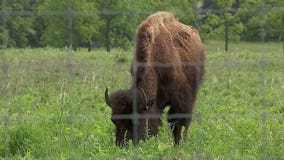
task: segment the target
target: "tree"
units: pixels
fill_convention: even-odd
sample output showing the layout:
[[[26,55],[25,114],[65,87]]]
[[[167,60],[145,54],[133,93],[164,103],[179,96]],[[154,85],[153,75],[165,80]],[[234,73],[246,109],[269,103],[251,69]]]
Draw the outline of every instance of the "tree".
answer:
[[[178,19],[183,23],[194,26],[198,29],[202,39],[224,39],[225,43],[225,50],[228,50],[229,41],[234,40],[248,40],[252,41],[267,40],[284,40],[284,14],[282,6],[284,6],[284,1],[276,0],[248,0],[244,1],[236,0],[178,0],[172,1],[158,0],[144,1],[122,0],[67,0],[63,1],[49,0],[1,0],[0,3],[1,16],[0,21],[0,44],[3,47],[24,47],[29,46],[34,47],[49,46],[59,47],[72,46],[73,48],[86,46],[90,49],[93,42],[99,47],[105,47],[108,52],[113,47],[117,47],[127,49],[132,45],[135,40],[135,32],[141,22],[151,14],[157,11],[168,11],[173,12]]]
[[[134,27],[133,23],[135,23],[134,20],[135,13],[131,12],[136,8],[132,8],[130,7],[135,7],[131,0],[96,0],[97,5],[99,12],[100,19],[102,23],[100,27],[100,31],[101,35],[100,41],[109,53],[111,47],[129,48],[129,46],[133,40],[133,35],[135,30]]]
[[[196,14],[195,10],[197,5],[195,4],[197,0],[182,0],[168,1],[160,0],[156,0],[154,1],[147,1],[147,3],[146,3],[143,1],[138,1],[136,2],[138,6],[137,9],[143,13],[147,13],[140,16],[143,18],[139,20],[141,21],[144,20],[146,17],[155,12],[160,11],[168,11],[174,13],[175,16],[182,22],[189,25],[195,25],[196,17],[195,13]]]
[[[209,38],[216,38],[222,36],[224,37],[225,45],[225,51],[228,51],[228,48],[229,40],[239,40],[240,38],[239,34],[243,31],[243,26],[237,15],[238,15],[238,10],[239,4],[238,0],[219,0],[213,1],[205,0],[202,8],[207,11],[208,11],[212,12],[210,13],[203,14],[201,22],[202,22],[202,24],[201,31],[204,33],[208,33],[208,35],[213,37],[206,37]]]
[[[243,32],[239,35],[241,36],[241,40],[252,41],[257,41],[261,40],[262,33],[261,28],[261,22],[263,18],[262,19],[260,15],[261,1],[259,0],[248,0],[244,1],[241,1],[240,4],[240,8],[242,8],[242,12],[238,13],[238,16],[244,27]]]
[[[44,20],[44,30],[42,34],[40,39],[42,45],[50,45],[56,47],[65,47],[63,46],[74,47],[75,50],[77,46],[88,45],[90,51],[90,45],[94,39],[97,34],[98,36],[98,27],[100,23],[96,11],[96,6],[94,1],[86,0],[76,1],[72,0],[64,1],[50,0],[46,0],[39,8],[39,15],[42,15]]]
[[[33,11],[35,5],[36,5],[40,2],[35,2],[32,0],[25,0],[21,1],[17,0],[6,0],[2,1],[1,2],[0,6],[2,14],[2,18],[0,20],[2,25],[0,27],[0,42],[3,48],[4,47],[24,47],[28,45],[33,45],[30,40],[30,38],[35,36],[36,32],[37,31],[33,28],[34,20],[35,22],[35,17],[36,16],[28,14]]]
[[[119,1],[113,0],[97,0],[100,16],[102,23],[100,30],[102,34],[100,42],[102,42],[107,51],[109,51],[111,47],[129,48],[130,45],[133,44],[134,39],[136,30],[141,22],[151,14],[157,11],[172,11],[182,22],[190,25],[194,24],[194,16],[192,8],[192,3],[187,0],[165,1],[161,0],[153,1],[141,1],[123,0]],[[181,10],[184,12],[175,12]]]
[[[284,38],[284,12],[283,8],[280,8],[280,6],[284,6],[284,1],[274,0],[267,0],[264,5],[268,8],[264,17],[265,24],[264,25],[265,38],[269,40],[269,39],[276,40],[283,40]]]

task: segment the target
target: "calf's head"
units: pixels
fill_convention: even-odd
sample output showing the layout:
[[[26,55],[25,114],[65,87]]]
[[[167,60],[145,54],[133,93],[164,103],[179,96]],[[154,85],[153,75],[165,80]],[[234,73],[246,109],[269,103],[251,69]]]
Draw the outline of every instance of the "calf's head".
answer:
[[[139,140],[144,139],[146,122],[144,118],[143,117],[139,117],[136,115],[143,113],[146,107],[147,102],[145,93],[136,89],[118,91],[110,95],[108,93],[108,89],[106,89],[105,92],[105,101],[108,106],[112,109],[111,121],[115,124],[115,127],[116,145],[121,146],[127,145],[128,142],[131,138],[134,144],[136,144]],[[135,115],[135,111],[136,109],[136,113]]]

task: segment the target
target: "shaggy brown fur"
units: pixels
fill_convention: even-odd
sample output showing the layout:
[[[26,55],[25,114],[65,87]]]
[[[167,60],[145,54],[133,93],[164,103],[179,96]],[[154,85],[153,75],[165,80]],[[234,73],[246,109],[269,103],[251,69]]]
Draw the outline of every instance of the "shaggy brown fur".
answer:
[[[138,106],[137,108],[144,108],[146,103],[145,96],[140,92],[139,92],[135,89],[118,91],[113,94],[110,95],[112,96],[108,96],[108,91],[106,88],[105,95],[105,100],[108,105],[112,108],[112,115],[111,119],[114,124],[116,125],[116,133],[115,131],[116,139],[116,145],[121,146],[125,145],[128,140],[132,139],[135,145],[140,139],[144,139],[145,135],[145,119],[141,118],[137,118],[137,123],[141,125],[142,126],[138,127],[136,132],[137,134],[135,138],[133,138],[133,125],[133,117],[132,119],[131,115],[133,112],[133,106],[132,108],[133,99],[137,98],[137,102]],[[137,112],[141,113],[143,112],[139,110]]]
[[[193,107],[202,78],[204,74],[204,67],[205,55],[201,40],[197,31],[193,27],[182,24],[171,13],[165,12],[158,12],[148,17],[139,27],[137,33],[135,57],[132,64],[131,71],[134,81],[133,88],[128,91],[123,91],[124,95],[128,92],[135,93],[131,90],[135,89],[137,95],[137,106],[138,113],[144,113],[155,114],[159,117],[167,105],[170,105],[168,121],[173,131],[175,140],[175,144],[178,144],[181,138],[181,130],[183,125],[185,127],[184,134],[184,138],[187,139],[188,128],[190,123]],[[117,99],[128,102],[127,109],[132,111],[132,100],[121,97],[112,96],[109,99],[113,111],[121,107],[120,103],[114,104]],[[149,118],[149,126],[151,135],[157,134],[160,123],[160,118]],[[144,139],[145,129],[140,129],[138,139]],[[138,128],[145,128],[145,120],[139,120]],[[188,114],[189,116],[180,118],[171,115],[178,114]],[[125,137],[128,139],[133,138],[132,131],[128,131],[132,134]],[[146,104],[151,108],[144,112]],[[117,125],[116,123],[116,128],[124,128]],[[128,123],[123,126],[133,125]],[[128,127],[130,130],[134,127]],[[106,99],[108,97],[106,93]]]

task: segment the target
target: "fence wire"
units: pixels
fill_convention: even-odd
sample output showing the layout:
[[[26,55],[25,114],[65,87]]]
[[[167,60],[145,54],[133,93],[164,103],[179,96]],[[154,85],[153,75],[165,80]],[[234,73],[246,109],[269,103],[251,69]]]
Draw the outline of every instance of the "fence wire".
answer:
[[[267,84],[268,71],[267,66],[273,64],[283,68],[283,61],[276,59],[266,59],[264,51],[261,62],[244,62],[229,60],[218,62],[218,64],[209,62],[205,63],[206,67],[215,67],[219,68],[226,67],[232,67],[237,69],[248,66],[259,66],[262,71],[261,94],[263,97],[261,100],[261,108],[264,112],[260,114],[250,113],[231,114],[225,113],[203,113],[200,105],[194,107],[199,107],[199,112],[192,115],[179,113],[166,116],[165,114],[138,114],[137,107],[137,98],[134,94],[133,105],[133,113],[129,114],[115,115],[111,116],[110,114],[88,115],[85,113],[80,113],[80,109],[70,113],[65,112],[66,107],[70,104],[74,106],[83,107],[76,99],[69,99],[69,102],[65,102],[69,94],[73,90],[68,91],[69,83],[75,83],[76,79],[67,80],[63,77],[57,82],[47,82],[45,88],[48,88],[48,85],[56,85],[58,90],[58,95],[53,95],[60,97],[58,105],[64,106],[60,107],[56,111],[59,115],[35,115],[29,114],[25,116],[18,115],[11,111],[13,106],[10,106],[10,102],[4,100],[8,97],[18,92],[16,88],[24,88],[29,85],[28,79],[22,81],[14,79],[11,83],[10,75],[11,70],[25,70],[30,71],[42,69],[43,70],[47,69],[50,72],[56,72],[56,65],[51,63],[42,68],[41,64],[10,64],[8,59],[3,56],[1,60],[0,75],[1,82],[0,86],[1,94],[0,92],[1,108],[1,128],[3,128],[3,135],[8,136],[8,131],[14,123],[30,123],[42,121],[48,121],[69,120],[69,124],[71,128],[75,126],[77,122],[95,122],[99,119],[107,119],[104,121],[110,121],[110,119],[132,119],[134,124],[138,124],[138,118],[160,118],[164,119],[171,118],[188,118],[195,117],[199,126],[204,126],[203,119],[237,119],[241,118],[250,119],[258,119],[262,121],[262,129],[263,155],[258,155],[263,159],[272,159],[275,157],[268,154],[268,141],[269,131],[267,121],[271,118],[283,118],[283,114],[275,113],[265,113],[268,108],[266,100]],[[51,11],[43,12],[39,14],[31,11],[8,11],[3,7],[1,11],[3,29],[7,27],[7,16],[62,16],[68,18],[68,46],[66,59],[67,61],[63,68],[67,70],[67,74],[76,76],[76,72],[80,72],[79,68],[92,68],[103,71],[105,66],[103,61],[95,64],[85,63],[77,64],[73,64],[76,54],[72,49],[73,41],[73,20],[74,16],[87,16],[98,13],[90,11],[84,12],[72,10],[71,0],[68,0],[68,6],[67,11]],[[237,11],[246,13],[255,12],[259,13],[261,20],[260,24],[261,34],[260,40],[262,44],[265,44],[264,33],[265,29],[264,22],[264,15],[269,11],[284,12],[284,7],[266,8],[263,0],[262,2],[262,8],[238,8]],[[134,28],[136,15],[148,15],[154,11],[124,11],[100,10],[99,14],[116,15],[130,14],[132,23]],[[195,12],[199,14],[214,13],[222,13],[226,10],[218,9],[199,9],[197,10],[177,10],[172,12],[179,14],[186,14]],[[119,64],[115,64],[107,67],[112,71],[104,73],[113,75],[110,83],[116,83],[116,78],[120,68]],[[7,159],[11,155],[8,142],[4,139],[5,146],[4,151]],[[76,150],[76,146],[72,143],[69,145],[71,158],[76,156],[72,153]],[[156,63],[155,66],[162,67],[171,67],[178,64],[168,64]],[[201,143],[199,151],[201,155],[206,152],[204,143]],[[138,125],[134,125],[134,137],[138,137]],[[197,67],[196,63],[183,63],[184,66],[193,66]],[[104,101],[103,92],[97,98],[100,102]],[[131,75],[121,81],[131,83],[128,79],[131,79]],[[72,138],[76,133],[71,131],[69,137]],[[7,52],[8,48],[4,48],[0,52],[3,53]],[[104,79],[99,77],[99,82],[103,84]],[[14,84],[15,91],[11,92],[11,89]],[[202,142],[202,133],[198,137]],[[235,12],[237,9],[230,9],[229,11]],[[200,159],[206,159],[206,157],[201,156]],[[107,86],[98,86],[102,89]],[[260,45],[260,51],[264,45]],[[82,79],[76,83],[82,83]],[[205,73],[205,76],[212,73]],[[108,136],[115,136],[113,133]],[[203,98],[199,96],[198,100]],[[283,156],[278,158],[284,158]],[[114,88],[119,88],[114,86]]]

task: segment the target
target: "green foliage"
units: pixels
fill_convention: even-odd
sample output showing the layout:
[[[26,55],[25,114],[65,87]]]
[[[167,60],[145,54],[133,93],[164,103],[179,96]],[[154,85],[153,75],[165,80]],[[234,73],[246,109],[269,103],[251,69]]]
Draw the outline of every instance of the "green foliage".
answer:
[[[215,39],[219,39],[220,41],[220,34],[222,34],[222,29],[219,27],[217,26],[220,26],[220,19],[217,15],[211,14],[207,14],[209,15],[202,15],[201,19],[204,21],[203,25],[201,25],[200,30],[200,36],[201,36],[203,40]]]
[[[0,70],[0,114],[1,118],[0,133],[0,157],[7,159],[103,159],[260,159],[264,157],[272,159],[283,159],[284,141],[283,137],[284,109],[284,79],[283,56],[281,43],[231,43],[231,50],[225,54],[222,50],[223,41],[208,41],[204,44],[207,53],[206,74],[204,81],[200,90],[194,112],[194,119],[190,127],[188,142],[182,142],[179,147],[173,147],[172,134],[164,118],[158,137],[153,137],[135,147],[131,144],[128,148],[115,147],[114,126],[110,119],[110,108],[104,103],[104,91],[107,86],[111,92],[121,89],[125,89],[131,87],[131,76],[129,71],[132,56],[132,52],[114,49],[110,53],[100,49],[89,52],[80,49],[74,54],[68,49],[43,48],[39,49],[7,49],[2,51],[0,66],[8,65],[8,71]]]
[[[133,5],[131,0],[123,0],[119,1],[113,0],[96,0],[97,6],[98,4],[99,14],[100,18],[102,22],[102,24],[99,28],[100,32],[100,35],[96,38],[102,43],[101,45],[106,48],[107,51],[110,51],[110,48],[118,48],[129,49],[133,44],[134,37],[136,29],[138,25],[141,21],[138,22],[136,18],[135,12],[136,6]]]
[[[283,1],[279,0],[269,0],[265,1],[257,0],[248,0],[244,1],[230,0],[219,0],[215,1],[207,0],[178,0],[172,1],[156,0],[144,1],[122,0],[67,0],[63,1],[49,0],[2,0],[0,6],[1,11],[0,40],[0,44],[2,48],[13,47],[43,47],[50,46],[62,48],[71,46],[75,49],[79,47],[92,47],[105,48],[108,52],[112,48],[130,49],[133,45],[135,40],[135,33],[140,23],[151,14],[157,11],[168,11],[173,12],[178,19],[183,23],[197,27],[203,40],[221,40],[225,39],[225,42],[244,40],[249,41],[272,40],[276,41],[283,40],[284,35],[283,12]]]
[[[204,15],[205,21],[203,18],[204,23],[204,27],[201,28],[202,35],[207,39],[211,36],[213,35],[215,39],[220,39],[222,36],[221,40],[225,40],[225,48],[226,52],[228,50],[228,46],[229,40],[231,40],[238,41],[240,38],[240,34],[243,30],[243,25],[238,17],[238,16],[235,11],[231,11],[231,9],[235,9],[233,7],[236,2],[235,0],[223,1],[225,0],[218,0],[214,2],[211,2],[209,6],[207,6],[208,8],[209,9],[213,7],[213,9],[219,9],[219,12]],[[212,33],[210,34],[206,34],[207,32]],[[204,31],[202,30],[205,30],[205,36],[204,35]]]
[[[283,28],[284,24],[283,19],[283,8],[280,8],[284,6],[284,5],[283,1],[272,0],[266,1],[262,1],[265,3],[261,3],[263,2],[259,0],[247,0],[249,1],[244,1],[242,2],[240,7],[248,9],[244,11],[246,12],[239,13],[239,17],[241,18],[241,22],[243,23],[245,28],[243,33],[240,34],[243,40],[257,41],[266,40],[278,40],[282,38],[283,36]],[[258,9],[264,6],[266,10],[260,10]],[[251,11],[247,10],[249,9],[253,10]]]
[[[35,20],[33,16],[25,16],[25,11],[28,11],[34,7],[37,4],[32,2],[32,0],[25,0],[21,1],[15,0],[3,0],[5,1],[1,1],[0,8],[3,12],[2,14],[2,18],[0,20],[1,25],[0,28],[0,43],[2,47],[24,47],[30,45],[30,38],[34,36],[36,34],[36,30],[33,27],[34,20]],[[16,14],[14,13],[12,12],[16,12]]]
[[[115,57],[114,58],[117,63],[129,63],[130,61],[129,56],[128,56],[124,53],[118,52],[120,53],[115,54]]]
[[[20,156],[24,156],[26,155],[28,150],[29,150],[30,145],[34,143],[31,138],[32,138],[33,134],[30,129],[25,127],[26,126],[21,126],[18,128],[16,128],[10,131],[9,136],[10,134],[9,143],[8,141],[9,150],[13,156],[17,154],[22,155]]]
[[[41,44],[44,46],[51,45],[49,46],[61,47],[68,46],[72,44],[76,47],[78,45],[85,45],[90,43],[95,39],[93,38],[99,34],[97,28],[99,25],[99,20],[96,14],[96,6],[94,2],[90,1],[61,1],[59,2],[55,0],[46,0],[39,8],[39,14],[46,15],[42,17],[44,20],[45,26],[47,26],[43,32],[41,38]],[[54,14],[48,15],[51,10]]]
[[[265,23],[264,30],[265,37],[267,37],[267,39],[284,39],[284,27],[283,29],[284,23],[284,19],[283,21],[284,14],[284,10],[283,8],[279,8],[282,9],[282,12],[280,12],[276,9],[279,9],[278,6],[284,6],[284,2],[283,1],[279,2],[274,1],[274,5],[269,4],[271,8],[270,9],[266,14],[264,18]]]
[[[244,8],[243,12],[238,13],[238,15],[240,19],[244,25],[244,29],[242,33],[240,34],[242,38],[241,38],[242,40],[253,41],[260,41],[261,39],[261,20],[260,13],[256,10],[259,8],[260,8],[261,1],[259,0],[246,0],[248,1],[243,1],[240,5],[241,8]]]

